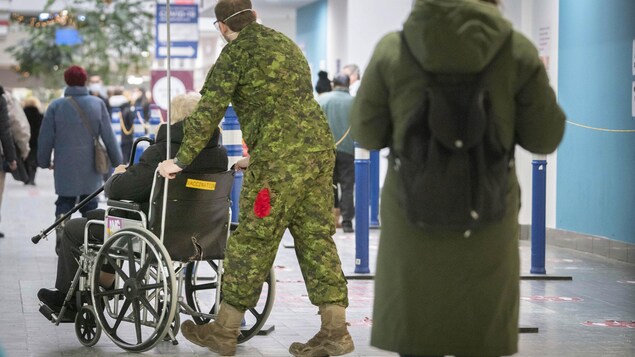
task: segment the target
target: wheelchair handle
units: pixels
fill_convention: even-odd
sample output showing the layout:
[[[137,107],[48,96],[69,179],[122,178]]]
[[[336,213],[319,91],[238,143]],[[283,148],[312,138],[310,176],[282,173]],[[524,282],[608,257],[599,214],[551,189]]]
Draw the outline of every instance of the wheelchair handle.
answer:
[[[154,144],[154,140],[148,137],[143,136],[145,137],[140,137],[136,139],[135,140],[132,147],[131,152],[131,153],[128,165],[131,166],[134,162],[136,153],[136,149],[139,143],[145,141],[149,143],[150,145]]]

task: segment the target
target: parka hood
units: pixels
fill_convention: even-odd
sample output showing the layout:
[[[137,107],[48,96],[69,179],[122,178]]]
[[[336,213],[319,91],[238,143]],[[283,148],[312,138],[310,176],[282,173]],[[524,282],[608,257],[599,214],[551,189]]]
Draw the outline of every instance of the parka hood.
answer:
[[[403,31],[405,41],[413,55],[425,70],[435,73],[477,73],[484,69],[500,49],[513,30],[510,22],[504,19],[496,6],[477,0],[417,0],[410,15],[404,24]]]

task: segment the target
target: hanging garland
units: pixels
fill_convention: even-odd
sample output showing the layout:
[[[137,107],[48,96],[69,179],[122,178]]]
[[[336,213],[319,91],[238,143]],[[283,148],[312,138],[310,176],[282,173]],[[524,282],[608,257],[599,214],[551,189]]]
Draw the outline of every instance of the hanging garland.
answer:
[[[34,28],[43,28],[48,26],[52,26],[59,25],[66,27],[67,26],[75,26],[76,22],[74,18],[68,15],[68,11],[62,11],[61,13],[57,13],[50,17],[42,21],[38,16],[33,16],[14,13],[11,14],[11,20],[16,23]]]

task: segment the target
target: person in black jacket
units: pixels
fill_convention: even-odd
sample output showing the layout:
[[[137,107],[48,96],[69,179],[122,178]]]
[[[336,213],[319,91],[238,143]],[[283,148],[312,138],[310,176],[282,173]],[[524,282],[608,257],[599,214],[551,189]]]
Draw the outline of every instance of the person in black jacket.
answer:
[[[30,125],[30,138],[29,145],[31,149],[25,163],[29,180],[24,184],[35,185],[35,177],[38,165],[37,164],[37,152],[39,131],[43,118],[40,101],[34,97],[27,97],[23,103],[23,109]]]
[[[129,162],[134,139],[134,125],[135,117],[134,108],[128,98],[124,94],[123,88],[119,87],[114,89],[113,95],[108,99],[111,109],[111,116],[115,107],[120,110],[120,121],[121,131],[120,146],[124,162]]]
[[[167,125],[161,125],[156,135],[155,143],[147,148],[142,154],[138,163],[131,166],[119,165],[105,184],[104,190],[109,199],[120,200],[130,200],[141,204],[142,210],[147,213],[155,170],[159,162],[166,160],[167,132]],[[88,219],[104,219],[104,210],[94,210],[87,213],[87,217],[73,219],[66,223],[60,249],[57,268],[57,276],[55,286],[56,290],[42,288],[38,293],[38,298],[55,312],[59,312],[78,267],[79,249],[84,242],[84,228]],[[184,172],[193,173],[215,173],[227,171],[228,161],[226,149],[219,144],[220,130],[217,128],[205,148],[194,160]],[[183,119],[194,110],[201,96],[197,93],[192,92],[175,97],[172,101],[171,150],[170,158],[174,156],[179,149],[183,136]],[[103,242],[103,229],[93,225],[89,230],[89,241],[97,243]],[[100,282],[103,287],[110,287],[114,280],[113,271],[102,271]],[[73,314],[75,310],[71,309],[69,313]]]

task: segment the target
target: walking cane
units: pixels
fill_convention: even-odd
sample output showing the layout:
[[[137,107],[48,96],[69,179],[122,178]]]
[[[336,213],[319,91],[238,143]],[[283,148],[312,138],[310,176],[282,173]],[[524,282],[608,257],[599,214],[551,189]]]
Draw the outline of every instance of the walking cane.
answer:
[[[47,228],[43,230],[37,235],[31,238],[31,240],[34,244],[38,244],[41,239],[47,237],[49,233],[55,229],[56,227],[67,219],[98,195],[104,190],[103,184],[101,187],[82,200],[69,211],[55,221],[52,225]],[[146,141],[152,144],[153,140],[149,138],[145,137],[137,138],[133,144],[132,151],[130,157],[129,166],[133,163],[135,158],[136,148],[139,143],[143,141]]]

